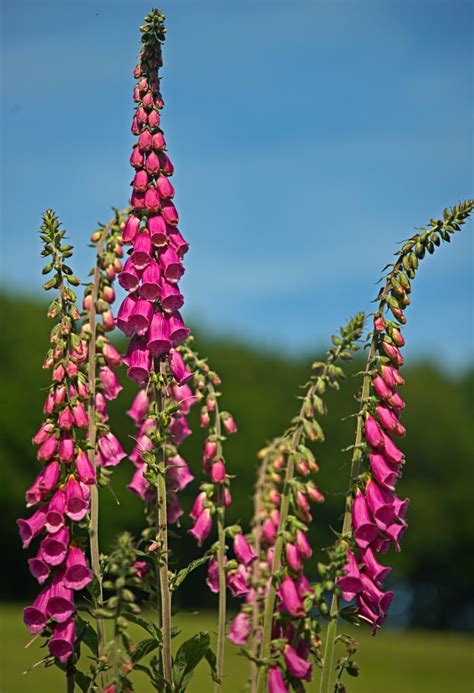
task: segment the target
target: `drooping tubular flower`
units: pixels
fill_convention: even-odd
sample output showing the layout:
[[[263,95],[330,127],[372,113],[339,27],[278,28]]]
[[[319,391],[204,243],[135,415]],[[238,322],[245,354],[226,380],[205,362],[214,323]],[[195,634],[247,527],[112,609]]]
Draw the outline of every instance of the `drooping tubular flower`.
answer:
[[[338,390],[343,371],[336,363],[341,359],[349,360],[357,347],[364,323],[364,314],[358,314],[333,339],[333,345],[325,362],[316,362],[299,413],[283,436],[274,440],[258,454],[262,460],[256,489],[254,527],[251,537],[257,558],[251,568],[251,592],[228,636],[235,642],[235,632],[242,640],[241,629],[237,629],[242,613],[251,618],[251,627],[247,635],[252,641],[251,655],[263,659],[271,658],[268,683],[284,675],[291,680],[310,680],[312,668],[308,658],[312,650],[316,651],[320,643],[314,637],[310,613],[314,604],[322,608],[322,594],[314,592],[305,574],[305,563],[313,554],[307,535],[312,518],[311,504],[324,502],[324,497],[315,484],[312,478],[319,468],[310,445],[324,440],[324,433],[316,417],[327,412],[322,398],[328,387]],[[253,676],[255,686],[257,673],[254,667]],[[282,648],[282,640],[287,642]]]
[[[44,214],[41,235],[44,245],[42,255],[49,259],[43,271],[46,275],[54,270],[54,276],[43,285],[46,290],[56,289],[59,295],[50,304],[47,315],[57,321],[51,332],[51,345],[44,362],[44,367],[52,370],[52,381],[44,407],[45,419],[33,439],[42,468],[33,484],[26,494],[27,506],[36,508],[30,518],[17,520],[24,548],[28,548],[32,541],[39,540],[39,547],[35,556],[28,561],[31,572],[41,585],[45,585],[33,604],[24,610],[24,621],[32,634],[46,632],[50,653],[62,663],[68,660],[73,651],[75,638],[74,610],[74,592],[84,588],[93,578],[80,539],[75,530],[75,524],[85,518],[89,510],[90,488],[96,479],[95,469],[86,454],[87,406],[88,393],[87,380],[84,370],[88,353],[86,341],[77,333],[76,322],[79,317],[73,287],[80,283],[66,262],[72,254],[72,246],[63,243],[65,233],[54,213],[50,209]]]
[[[165,33],[162,14],[154,10],[147,18],[142,28],[142,50],[134,74],[136,81],[134,92],[136,107],[131,130],[137,138],[130,161],[134,174],[132,182],[131,210],[123,231],[123,242],[131,247],[128,258],[118,278],[120,285],[129,293],[121,305],[117,317],[117,325],[131,340],[124,362],[128,368],[128,376],[140,384],[145,383],[153,369],[153,359],[167,359],[175,377],[182,380],[176,372],[174,350],[190,333],[179,312],[184,302],[178,283],[184,272],[183,257],[189,247],[178,229],[178,214],[173,202],[174,189],[170,181],[174,168],[167,154],[160,113],[164,105],[160,90],[158,71],[162,64],[162,45]]]
[[[364,382],[360,420],[358,431],[365,439],[364,458],[367,464],[365,471],[359,474],[358,461],[352,471],[354,483],[351,506],[352,526],[343,528],[343,535],[351,531],[354,545],[347,555],[347,562],[339,582],[344,598],[351,600],[355,598],[360,617],[370,623],[374,630],[382,624],[393,597],[393,592],[383,590],[383,580],[391,569],[379,563],[377,555],[386,553],[392,546],[399,552],[401,538],[407,528],[406,517],[409,500],[399,498],[394,492],[405,462],[405,456],[399,445],[400,438],[406,433],[400,420],[405,404],[398,390],[405,383],[400,371],[404,361],[402,351],[405,342],[401,331],[406,322],[405,311],[410,302],[411,285],[421,260],[427,252],[431,254],[442,240],[449,241],[454,231],[459,230],[474,207],[472,200],[445,211],[443,219],[431,221],[429,226],[404,243],[395,262],[390,268],[378,297],[379,304],[374,319],[369,356]]]

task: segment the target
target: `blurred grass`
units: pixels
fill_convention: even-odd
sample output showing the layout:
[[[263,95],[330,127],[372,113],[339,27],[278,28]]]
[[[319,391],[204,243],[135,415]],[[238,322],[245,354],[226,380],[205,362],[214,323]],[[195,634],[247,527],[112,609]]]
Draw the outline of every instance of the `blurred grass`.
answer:
[[[455,634],[414,631],[396,632],[382,629],[373,639],[367,631],[361,630],[354,634],[360,645],[360,651],[356,658],[362,668],[360,678],[346,681],[350,693],[446,693],[469,693],[474,690],[473,656],[474,650],[474,637]],[[36,643],[25,651],[24,646],[28,639],[28,634],[22,622],[22,608],[16,605],[1,605],[0,610],[1,635],[0,640],[0,658],[1,666],[0,693],[55,693],[64,689],[63,674],[56,668],[45,669],[38,667],[25,676],[21,673],[41,658],[42,652]],[[228,693],[244,691],[248,672],[247,661],[238,654],[239,649],[228,642],[227,663],[224,690]],[[208,630],[212,635],[215,627],[215,616],[210,612],[177,614],[175,622],[182,630],[176,644],[200,630]],[[213,690],[206,663],[202,663],[197,669],[191,685],[188,690],[195,693],[202,693]],[[146,693],[152,689],[148,686],[144,675],[137,673],[135,687],[137,693]],[[308,690],[317,691],[318,672]]]

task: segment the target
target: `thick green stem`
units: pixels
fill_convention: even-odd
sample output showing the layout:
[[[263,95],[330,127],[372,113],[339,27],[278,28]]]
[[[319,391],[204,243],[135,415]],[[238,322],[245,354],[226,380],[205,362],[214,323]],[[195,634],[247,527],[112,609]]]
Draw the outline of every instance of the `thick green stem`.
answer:
[[[168,562],[169,558],[168,537],[167,502],[166,473],[165,440],[163,440],[162,454],[159,464],[157,499],[157,512],[158,524],[157,539],[159,546],[159,571],[161,614],[161,629],[163,641],[162,650],[162,659],[163,675],[171,691],[173,687],[172,664],[171,625],[171,594],[169,586],[169,571]],[[164,364],[160,363],[160,373],[163,379],[164,371]],[[163,396],[160,391],[160,401],[161,409]]]
[[[88,447],[90,463],[96,467],[95,453],[97,437],[96,412],[95,400],[96,396],[96,357],[97,317],[96,306],[98,298],[100,275],[100,265],[105,241],[114,223],[115,218],[105,226],[98,241],[96,261],[92,285],[91,302],[89,317],[90,334],[88,360],[88,380],[89,394],[88,417],[89,421],[88,428]],[[100,568],[100,558],[98,529],[99,519],[99,500],[97,483],[91,487],[91,511],[89,532],[90,536],[91,568],[98,585],[98,605],[102,606],[103,599],[102,578]],[[102,657],[106,641],[104,620],[97,617],[98,647],[98,656]],[[101,673],[101,686],[105,686],[105,674]]]
[[[257,557],[260,557],[261,547],[262,524],[261,520],[262,500],[265,478],[268,465],[269,453],[266,453],[263,459],[259,471],[254,498],[254,524],[253,529],[254,549]],[[260,561],[259,558],[252,563],[252,585],[255,591],[255,596],[252,607],[252,643],[251,652],[253,659],[257,655],[261,638],[261,634],[259,626],[260,614],[260,603],[257,597],[257,591],[261,575]],[[258,667],[256,663],[252,660],[251,665],[251,687],[252,693],[257,693]]]
[[[75,668],[73,664],[68,663],[67,667],[66,678],[66,687],[67,693],[74,693],[75,689]]]
[[[216,669],[216,682],[215,689],[216,693],[220,693],[223,683],[225,656],[225,639],[226,617],[226,594],[225,557],[225,515],[224,490],[222,485],[218,488],[217,495],[217,516],[218,546],[217,557],[219,577],[218,625],[217,636]],[[221,423],[219,409],[216,396],[215,399],[215,409],[214,413],[215,419],[215,430],[217,441],[217,454],[220,458],[222,454],[221,435]],[[215,395],[213,385],[209,384],[209,392]]]

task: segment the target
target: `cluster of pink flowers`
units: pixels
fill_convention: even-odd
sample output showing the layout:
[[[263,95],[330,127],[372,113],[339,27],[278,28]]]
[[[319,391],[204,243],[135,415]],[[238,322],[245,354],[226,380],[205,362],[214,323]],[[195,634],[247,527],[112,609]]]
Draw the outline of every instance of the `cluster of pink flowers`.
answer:
[[[169,524],[177,524],[183,513],[178,496],[178,492],[182,491],[194,478],[190,471],[187,463],[182,456],[178,454],[177,448],[191,432],[186,418],[195,399],[191,389],[186,382],[181,385],[176,383],[169,386],[166,392],[170,399],[179,404],[179,408],[171,418],[168,430],[168,437],[166,467],[167,505],[167,520]],[[156,430],[156,421],[151,416],[152,403],[145,390],[141,388],[127,413],[135,421],[137,428],[137,434],[136,443],[129,457],[132,461],[136,469],[128,489],[146,501],[154,501],[156,497],[156,490],[146,477],[147,466],[146,455],[154,449],[153,434]]]
[[[392,437],[405,436],[405,430],[399,420],[399,416],[405,405],[396,388],[405,382],[399,371],[403,363],[400,347],[404,346],[404,340],[398,327],[391,321],[377,314],[374,324],[374,336],[379,354],[377,371],[372,378],[374,403],[366,413],[364,428],[370,468],[370,473],[364,476],[364,482],[356,491],[352,506],[352,524],[356,553],[349,550],[345,576],[339,580],[344,598],[349,601],[355,598],[360,616],[372,624],[374,629],[382,624],[393,597],[393,592],[383,592],[382,583],[391,569],[380,564],[375,557],[377,553],[386,553],[392,544],[399,552],[401,537],[407,527],[405,517],[409,503],[408,499],[402,500],[394,493],[396,481],[400,477],[405,455],[397,446]]]
[[[189,247],[177,228],[178,214],[172,201],[174,189],[169,179],[174,169],[166,151],[166,144],[160,125],[160,111],[164,105],[159,87],[158,69],[161,65],[161,49],[159,43],[150,43],[142,51],[139,63],[133,72],[137,80],[133,97],[137,104],[131,130],[138,138],[130,160],[135,173],[132,183],[131,211],[123,232],[123,243],[132,245],[129,256],[118,278],[120,285],[129,292],[120,307],[117,317],[117,325],[127,336],[132,338],[124,361],[128,367],[128,376],[141,384],[146,381],[153,367],[153,359],[168,354],[170,367],[179,384],[183,384],[186,376],[179,372],[180,365],[178,352],[174,348],[189,336],[189,330],[184,324],[179,311],[185,301],[177,285],[184,272],[182,259]]]
[[[90,487],[96,480],[96,471],[85,450],[84,431],[89,427],[86,406],[88,390],[82,368],[87,356],[87,343],[80,339],[69,353],[65,346],[64,333],[54,327],[52,334],[53,352],[44,365],[52,369],[52,383],[43,409],[47,417],[32,440],[37,447],[37,458],[44,466],[26,495],[27,507],[39,506],[31,517],[17,521],[24,549],[28,548],[33,539],[43,534],[37,555],[28,561],[30,571],[41,585],[51,579],[35,600],[24,612],[24,620],[31,634],[53,631],[48,644],[51,653],[63,663],[71,656],[75,640],[74,605],[74,591],[83,589],[93,578],[85,553],[74,539],[74,523],[83,520],[89,511]]]

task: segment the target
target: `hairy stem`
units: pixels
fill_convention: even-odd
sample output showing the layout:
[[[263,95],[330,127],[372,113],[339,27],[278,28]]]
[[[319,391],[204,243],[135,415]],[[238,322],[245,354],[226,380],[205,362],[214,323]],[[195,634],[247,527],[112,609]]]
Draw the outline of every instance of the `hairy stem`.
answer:
[[[157,516],[158,520],[157,539],[159,546],[159,574],[161,609],[161,630],[163,639],[162,656],[163,675],[171,690],[173,685],[172,676],[171,617],[171,594],[169,586],[168,547],[167,504],[166,475],[165,438],[163,439],[162,454],[159,463],[157,498]],[[164,370],[164,364],[160,362],[160,373],[163,380]],[[159,397],[161,410],[163,407],[163,395],[161,390]]]
[[[254,524],[252,533],[254,540],[254,549],[257,557],[260,557],[261,547],[262,525],[261,521],[262,499],[269,455],[265,454],[260,467],[254,497]],[[260,613],[260,603],[255,596],[252,607],[252,642],[251,653],[253,658],[257,656],[261,635],[259,627]],[[256,594],[261,575],[260,560],[258,559],[252,563],[252,585]],[[251,687],[252,693],[257,693],[258,665],[252,660],[251,665]]]
[[[219,579],[218,625],[217,638],[216,669],[216,682],[215,689],[216,693],[221,693],[224,673],[225,637],[226,615],[226,588],[225,565],[225,516],[224,493],[222,486],[219,486],[217,494],[217,513],[218,547],[217,556]],[[217,398],[218,397],[214,397],[215,407],[215,430],[217,441],[217,454],[220,458],[222,454],[221,435],[221,422]],[[214,394],[214,387],[209,383],[209,392]]]
[[[89,422],[87,435],[89,458],[92,464],[96,467],[95,453],[97,436],[96,413],[95,399],[96,395],[96,349],[97,327],[97,315],[96,306],[98,298],[100,274],[100,264],[105,241],[114,223],[115,217],[104,227],[97,245],[96,265],[94,271],[91,296],[91,305],[89,313],[90,335],[88,361],[88,379],[89,395],[88,416]],[[98,585],[98,605],[102,606],[103,599],[102,578],[100,569],[98,525],[99,521],[99,498],[97,484],[93,484],[91,490],[90,540],[91,564],[93,573]],[[98,647],[98,656],[102,656],[106,641],[104,620],[97,617]],[[105,684],[105,674],[101,674],[101,680],[103,687]]]
[[[75,668],[73,664],[69,661],[67,665],[66,674],[66,687],[67,693],[74,693],[75,689]]]

